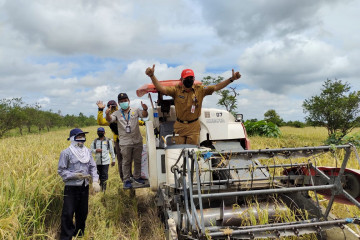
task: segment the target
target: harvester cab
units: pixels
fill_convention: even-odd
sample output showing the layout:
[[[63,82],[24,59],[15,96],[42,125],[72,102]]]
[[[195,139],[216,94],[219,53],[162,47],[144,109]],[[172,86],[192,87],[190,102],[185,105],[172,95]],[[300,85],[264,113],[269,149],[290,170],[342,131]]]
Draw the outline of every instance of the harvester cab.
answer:
[[[337,219],[331,212],[335,202],[353,205],[360,209],[360,171],[346,168],[352,154],[360,161],[355,147],[350,145],[251,150],[241,115],[234,116],[227,111],[211,108],[203,108],[199,119],[201,124],[200,145],[177,145],[174,141],[173,123],[177,120],[173,99],[162,96],[152,84],[147,84],[136,90],[139,97],[149,93],[158,93],[158,98],[155,105],[149,95],[152,106],[149,110],[149,119],[146,123],[146,142],[149,168],[149,179],[151,191],[156,191],[157,206],[164,224],[167,239],[260,239],[308,236],[312,239],[359,239],[359,237],[347,224],[360,224],[360,219],[353,216]],[[319,166],[324,158],[332,158],[336,164],[333,168]],[[173,86],[181,82],[178,80],[159,81],[165,86]]]

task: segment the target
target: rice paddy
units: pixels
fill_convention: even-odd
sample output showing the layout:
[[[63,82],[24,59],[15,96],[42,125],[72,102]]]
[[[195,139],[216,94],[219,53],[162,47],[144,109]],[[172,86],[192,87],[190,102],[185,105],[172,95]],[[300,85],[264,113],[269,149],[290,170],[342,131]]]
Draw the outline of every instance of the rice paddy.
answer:
[[[11,137],[0,140],[0,239],[57,239],[60,228],[60,216],[62,207],[63,181],[57,173],[57,165],[60,152],[70,144],[67,140],[69,129],[40,134],[28,135],[20,137]],[[89,204],[89,211],[84,239],[164,239],[163,228],[162,224],[157,216],[157,210],[154,204],[154,194],[146,189],[137,190],[135,199],[128,192],[121,189],[122,184],[115,166],[110,168],[109,173],[108,188],[106,193],[90,193]],[[322,145],[327,136],[327,131],[323,128],[313,128],[309,127],[300,129],[288,127],[281,127],[282,136],[277,138],[251,137],[252,149],[312,146]],[[339,217],[351,217],[360,215],[359,209],[355,207],[336,203],[333,208],[335,214]],[[267,212],[263,211],[257,220],[250,214],[248,224],[267,222]],[[96,136],[96,126],[82,129],[90,132],[86,144],[89,148],[92,141]],[[319,158],[317,165],[332,166],[336,164],[333,159]],[[358,162],[352,154],[348,167],[359,169]],[[112,137],[109,130],[106,137]],[[326,207],[326,201],[320,202]],[[258,209],[256,204],[251,208]],[[342,159],[340,155],[338,159]]]

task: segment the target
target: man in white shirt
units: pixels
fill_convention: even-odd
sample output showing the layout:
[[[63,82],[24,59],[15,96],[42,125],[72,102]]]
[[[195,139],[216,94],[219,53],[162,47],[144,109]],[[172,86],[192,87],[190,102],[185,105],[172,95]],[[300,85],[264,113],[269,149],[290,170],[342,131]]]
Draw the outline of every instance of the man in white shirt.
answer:
[[[110,162],[110,156],[111,154],[112,163],[111,161],[111,166],[115,166],[115,156],[113,143],[111,139],[105,137],[105,130],[102,126],[97,129],[98,138],[95,139],[92,143],[90,147],[93,154],[95,154],[95,158],[97,167],[97,171],[99,175],[101,189],[104,191],[106,190],[106,182],[108,179],[108,173]]]

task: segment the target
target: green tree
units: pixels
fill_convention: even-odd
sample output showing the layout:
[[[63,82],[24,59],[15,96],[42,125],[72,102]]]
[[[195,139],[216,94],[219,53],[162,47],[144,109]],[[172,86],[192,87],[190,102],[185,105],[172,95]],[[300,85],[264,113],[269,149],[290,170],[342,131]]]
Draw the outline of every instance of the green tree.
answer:
[[[236,91],[236,87],[234,87],[230,86],[225,89],[220,90],[215,93],[221,97],[218,102],[217,105],[225,107],[227,111],[232,112],[230,113],[235,114],[235,112],[234,112],[237,107],[237,101],[236,97],[240,94]],[[216,78],[209,76],[202,78],[201,82],[206,86],[218,84],[218,83],[223,81],[224,77],[219,76]]]
[[[359,107],[360,101],[360,91],[356,91],[350,92],[350,85],[346,82],[344,83],[340,80],[329,80],[329,79],[324,82],[321,94],[307,99],[303,101],[303,112],[308,114],[305,119],[310,124],[314,126],[324,126],[327,128],[329,137],[336,134],[339,138],[343,137],[355,127],[359,125],[360,120],[359,115],[360,111]]]
[[[281,119],[279,115],[278,115],[274,109],[272,109],[268,110],[268,111],[264,113],[264,120],[267,120],[265,121],[271,122],[277,125],[278,126],[282,126],[284,122],[282,118]]]

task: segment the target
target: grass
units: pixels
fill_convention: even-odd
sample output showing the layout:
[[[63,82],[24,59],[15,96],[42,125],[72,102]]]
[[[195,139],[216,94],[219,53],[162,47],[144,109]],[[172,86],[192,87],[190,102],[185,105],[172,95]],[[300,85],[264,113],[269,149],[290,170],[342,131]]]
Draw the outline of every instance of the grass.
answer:
[[[10,137],[0,140],[0,239],[57,239],[60,227],[60,217],[62,206],[63,183],[57,172],[59,153],[69,145],[67,139],[70,129],[62,129],[46,133],[25,135],[21,137]],[[108,189],[106,193],[91,194],[89,201],[89,212],[84,240],[91,239],[164,239],[163,228],[162,224],[157,216],[157,211],[154,205],[154,194],[146,189],[136,190],[136,198],[131,197],[128,191],[124,191],[116,167],[112,167],[109,171]],[[309,146],[315,146],[322,145],[327,136],[327,131],[323,128],[306,128],[298,129],[284,126],[281,130],[283,134],[280,138],[251,137],[252,149]],[[340,217],[360,215],[359,209],[348,205],[334,204],[334,213]],[[87,145],[88,147],[96,136],[97,126],[84,128],[82,130],[89,131]],[[349,164],[353,168],[360,169],[353,155]],[[319,160],[318,165],[334,165],[325,158]],[[266,213],[264,211],[262,221],[266,222]],[[143,126],[140,130],[144,136],[145,130]],[[107,137],[113,137],[107,129]]]
[[[34,134],[21,137],[11,137],[0,140],[0,221],[0,239],[57,239],[60,227],[60,217],[62,206],[63,183],[57,172],[57,165],[60,152],[70,144],[67,140],[69,129],[41,134]],[[89,201],[89,213],[87,222],[85,239],[163,239],[162,227],[153,202],[154,194],[147,190],[137,190],[137,198],[130,197],[128,191],[123,191],[121,182],[116,167],[112,167],[109,171],[108,189],[106,193],[91,194]],[[87,137],[86,145],[89,146],[95,137],[97,126],[82,129],[90,132]]]

